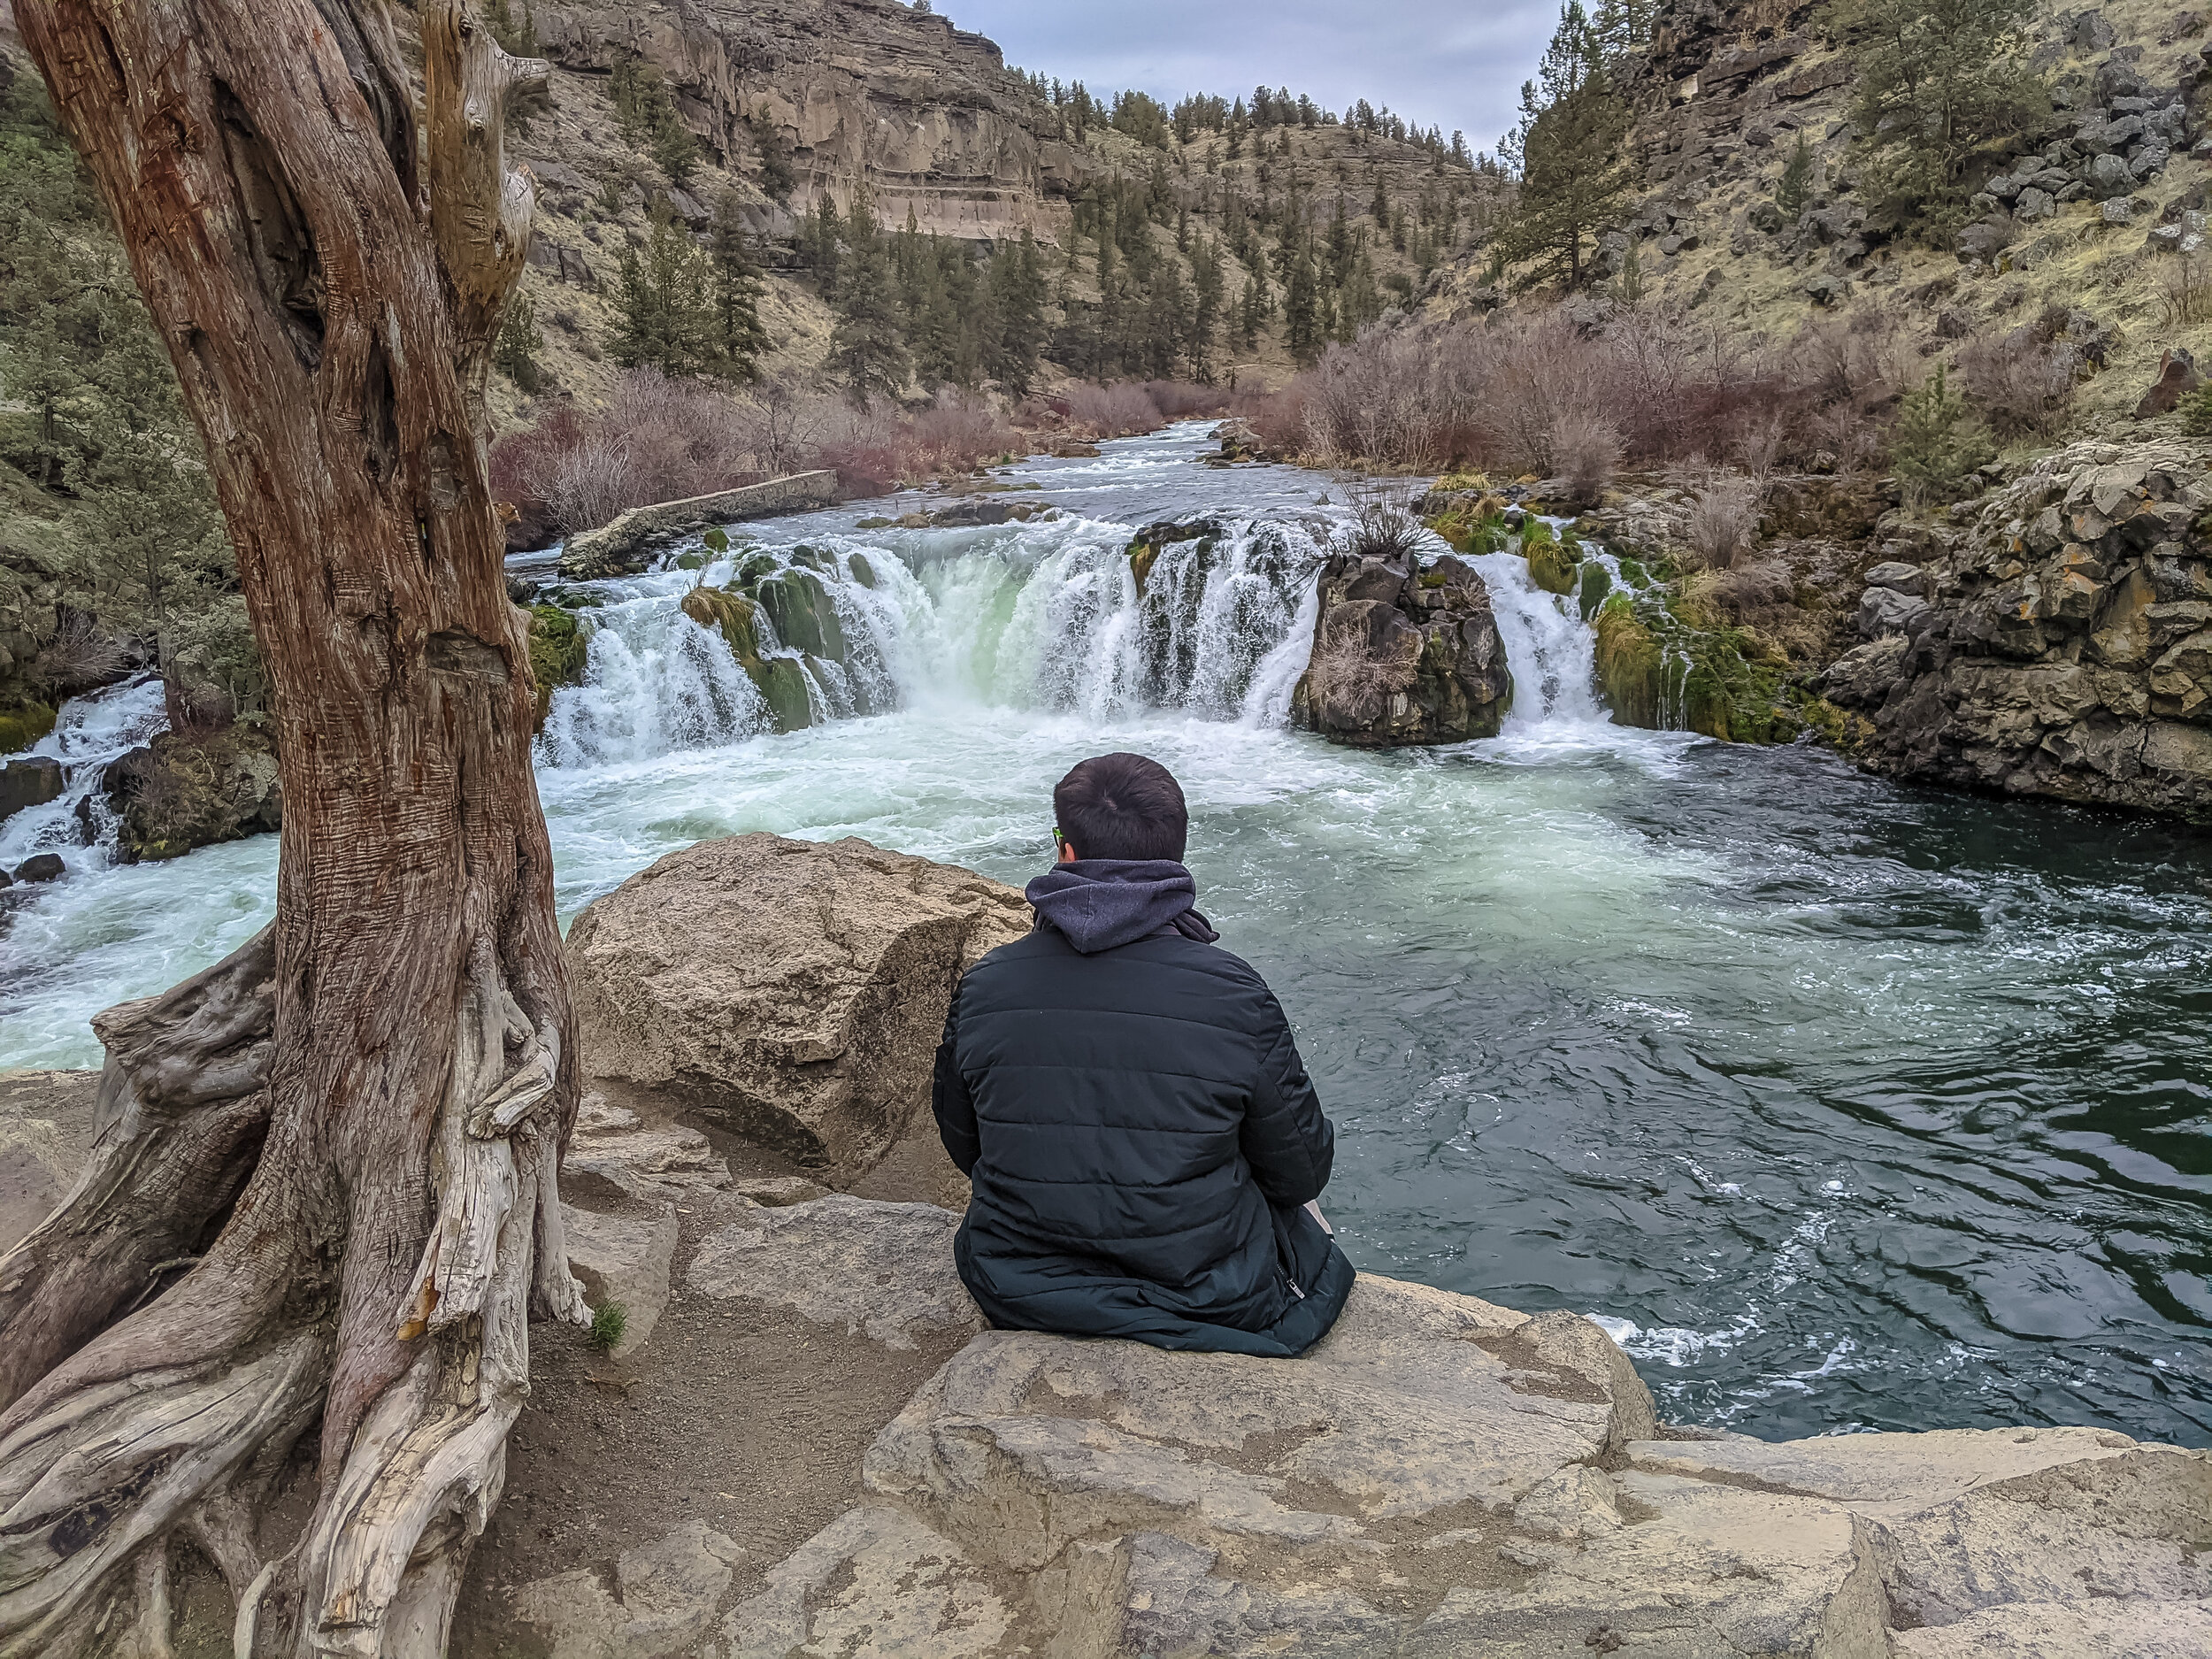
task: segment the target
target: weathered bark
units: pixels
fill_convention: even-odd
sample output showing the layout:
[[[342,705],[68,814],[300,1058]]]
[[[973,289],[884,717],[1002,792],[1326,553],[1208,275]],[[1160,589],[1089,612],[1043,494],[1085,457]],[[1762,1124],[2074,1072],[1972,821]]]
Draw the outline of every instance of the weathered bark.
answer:
[[[527,1314],[580,1315],[559,1236],[555,1166],[575,1109],[574,1040],[552,899],[550,852],[529,765],[533,703],[523,617],[508,602],[481,449],[481,395],[490,339],[526,251],[530,186],[503,165],[501,102],[545,69],[510,62],[458,0],[422,0],[423,134],[390,19],[377,0],[17,0],[18,25],[109,205],[202,434],[271,680],[285,799],[275,924],[262,940],[166,996],[109,1011],[101,1141],[90,1171],[58,1213],[0,1264],[0,1654],[65,1653],[102,1619],[146,1653],[165,1651],[170,1534],[180,1527],[233,1584],[251,1654],[423,1655],[441,1650],[468,1547],[498,1497],[505,1435],[527,1381]],[[295,1444],[318,1422],[314,1505],[302,1537],[262,1560],[245,1514]]]

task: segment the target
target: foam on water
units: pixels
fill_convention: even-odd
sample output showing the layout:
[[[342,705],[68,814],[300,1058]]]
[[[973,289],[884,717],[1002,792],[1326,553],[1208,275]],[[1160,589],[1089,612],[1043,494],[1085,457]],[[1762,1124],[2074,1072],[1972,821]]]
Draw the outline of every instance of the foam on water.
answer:
[[[1190,860],[1224,939],[1276,986],[1340,1133],[1328,1209],[1357,1263],[1521,1307],[1593,1310],[1646,1370],[1668,1417],[1776,1433],[2045,1421],[2099,1422],[2141,1437],[2212,1443],[2212,1179],[2202,1162],[2203,1044],[2212,999],[2212,850],[2185,829],[1897,789],[1807,749],[1755,749],[1610,726],[1590,687],[1590,632],[1509,554],[1480,560],[1517,685],[1502,737],[1438,751],[1351,752],[1286,728],[1285,715],[1315,619],[1310,567],[1336,518],[1314,473],[1195,466],[1190,431],[1016,469],[1064,510],[1056,520],[969,529],[860,530],[877,503],[738,528],[733,538],[787,562],[811,547],[853,653],[845,676],[819,675],[820,705],[879,710],[776,737],[718,637],[680,616],[683,590],[735,565],[601,583],[588,685],[558,695],[540,768],[563,919],[655,858],[703,837],[764,830],[823,840],[849,833],[1020,881],[1050,856],[1048,789],[1074,760],[1112,748],[1156,754],[1182,779],[1194,811]],[[0,1064],[96,1064],[86,1018],[104,1004],[165,987],[237,945],[268,918],[276,845],[263,836],[161,865],[85,870],[13,899],[0,961]],[[1123,556],[1133,526],[1200,509],[1233,521],[1210,551],[1173,543],[1138,592]]]

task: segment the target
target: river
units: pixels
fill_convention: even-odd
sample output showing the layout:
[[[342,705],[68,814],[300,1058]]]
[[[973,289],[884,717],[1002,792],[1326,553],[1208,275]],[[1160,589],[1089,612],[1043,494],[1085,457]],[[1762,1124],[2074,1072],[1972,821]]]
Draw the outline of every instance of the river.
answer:
[[[818,549],[854,657],[813,692],[826,722],[789,736],[757,735],[765,711],[717,639],[680,618],[681,570],[603,583],[588,685],[557,694],[539,770],[565,918],[659,855],[703,837],[762,830],[818,839],[852,834],[1021,881],[1050,857],[1048,787],[1073,760],[1110,748],[1150,752],[1182,778],[1194,811],[1190,860],[1216,925],[1277,986],[1341,1137],[1327,1209],[1357,1264],[1530,1310],[1564,1305],[1596,1316],[1638,1361],[1668,1417],[1775,1436],[1867,1429],[2090,1422],[2142,1437],[2212,1445],[2212,853],[2200,833],[2150,820],[1897,788],[1809,748],[1751,749],[1612,726],[1590,691],[1588,634],[1502,554],[1486,560],[1518,692],[1501,737],[1445,750],[1357,754],[1287,730],[1282,718],[1310,620],[1310,565],[1342,508],[1320,474],[1197,465],[1200,426],[1010,469],[1010,499],[1057,504],[1053,521],[971,529],[855,530],[910,498],[737,528],[741,542]],[[54,886],[16,895],[0,978],[0,1066],[97,1064],[89,1013],[170,984],[238,944],[269,917],[275,845],[265,836],[163,865],[106,868],[96,853]],[[1120,551],[1134,525],[1200,509],[1249,519],[1206,565],[1162,561],[1146,584],[1189,601],[1165,651],[1151,655]],[[849,580],[858,551],[876,586]]]

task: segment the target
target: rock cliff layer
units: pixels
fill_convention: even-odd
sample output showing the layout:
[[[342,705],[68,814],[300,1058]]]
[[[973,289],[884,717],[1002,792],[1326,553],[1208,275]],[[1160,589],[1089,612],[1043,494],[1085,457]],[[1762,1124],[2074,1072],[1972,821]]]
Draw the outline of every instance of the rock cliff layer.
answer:
[[[1988,499],[1955,546],[1931,539],[1924,564],[1912,559],[1913,543],[1870,571],[1857,623],[1869,639],[1827,672],[1830,699],[1869,712],[1877,734],[1866,758],[1892,774],[1957,786],[2201,815],[2212,811],[2212,529],[2203,518],[2212,498],[2203,455],[2177,444],[2082,445],[2061,450]]]

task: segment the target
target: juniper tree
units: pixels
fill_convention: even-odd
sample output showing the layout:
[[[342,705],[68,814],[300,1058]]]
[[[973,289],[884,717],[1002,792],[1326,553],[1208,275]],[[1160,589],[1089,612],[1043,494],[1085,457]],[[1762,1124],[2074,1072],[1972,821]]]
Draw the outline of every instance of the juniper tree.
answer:
[[[1586,280],[1585,246],[1616,212],[1633,184],[1623,151],[1631,119],[1627,104],[1615,91],[1606,72],[1602,42],[1578,0],[1568,0],[1534,81],[1523,85],[1521,122],[1505,146],[1521,171],[1519,195],[1502,241],[1513,262],[1534,261],[1532,281],[1557,277],[1573,289]]]
[[[1775,193],[1775,204],[1785,215],[1793,219],[1801,212],[1812,196],[1815,174],[1815,159],[1805,134],[1801,128],[1786,163]]]
[[[273,926],[172,991],[100,1015],[111,1114],[82,1176],[55,1215],[9,1252],[0,1276],[0,1442],[8,1446],[8,1568],[0,1573],[0,1650],[62,1657],[84,1649],[171,1652],[172,1567],[202,1559],[245,1654],[438,1652],[504,1476],[506,1436],[527,1394],[531,1314],[588,1318],[569,1265],[555,1174],[578,1101],[577,1032],[561,958],[549,848],[530,764],[534,695],[522,614],[509,600],[484,452],[493,340],[529,245],[530,180],[504,167],[501,116],[511,95],[546,82],[549,65],[509,58],[462,0],[425,0],[403,12],[358,0],[14,0],[13,19],[118,227],[236,543],[247,611],[267,658],[284,808]],[[148,119],[164,134],[158,166],[145,165]],[[276,1486],[297,1469],[296,1507]]]
[[[710,227],[707,252],[712,269],[711,297],[716,332],[712,373],[726,380],[749,381],[759,379],[759,360],[770,344],[757,311],[763,288],[734,193],[726,191],[718,198]]]
[[[1978,153],[2002,147],[2034,127],[2051,107],[2048,85],[2026,62],[2027,30],[2035,15],[2034,0],[1830,0],[1821,24],[1848,56],[1857,77],[1852,119],[1865,173],[1863,192],[1874,205],[1868,222],[1878,228],[1910,230],[1932,243],[1946,241],[1963,219],[1970,166]]]

